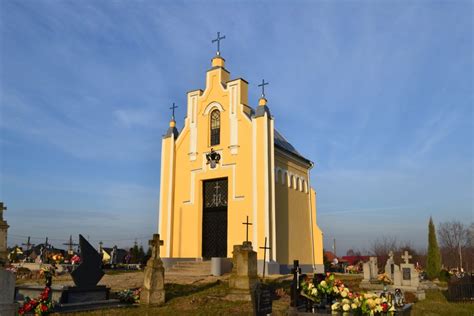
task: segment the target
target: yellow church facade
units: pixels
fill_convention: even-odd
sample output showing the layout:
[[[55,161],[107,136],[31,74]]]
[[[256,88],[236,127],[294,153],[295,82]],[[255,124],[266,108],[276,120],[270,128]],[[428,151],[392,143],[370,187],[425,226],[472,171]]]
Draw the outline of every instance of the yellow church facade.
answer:
[[[248,82],[241,78],[231,79],[229,71],[225,67],[225,60],[218,54],[212,60],[210,69],[206,74],[206,85],[204,90],[194,90],[187,93],[187,113],[182,130],[178,132],[174,118],[170,122],[170,126],[162,141],[159,216],[159,233],[164,242],[161,252],[164,262],[169,264],[181,260],[205,260],[214,257],[232,257],[233,245],[242,244],[248,238],[257,254],[261,265],[264,255],[263,246],[267,238],[267,265],[270,273],[286,273],[294,260],[298,260],[304,271],[323,271],[323,250],[322,233],[317,224],[316,209],[316,193],[310,185],[310,173],[313,163],[299,154],[296,150],[274,127],[275,123],[263,94],[255,110],[248,103]],[[251,225],[243,225],[247,218]]]

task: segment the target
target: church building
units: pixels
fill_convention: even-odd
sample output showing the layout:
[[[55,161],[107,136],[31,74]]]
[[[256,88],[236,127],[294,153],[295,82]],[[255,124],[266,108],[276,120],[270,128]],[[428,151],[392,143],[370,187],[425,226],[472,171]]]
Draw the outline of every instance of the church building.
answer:
[[[264,244],[267,239],[266,265],[269,273],[287,273],[293,264],[293,260],[298,260],[304,272],[323,272],[323,248],[322,233],[317,224],[316,194],[310,183],[310,171],[314,165],[311,160],[301,155],[275,128],[275,121],[264,93],[265,82],[262,82],[262,95],[256,108],[251,106],[248,99],[248,82],[240,78],[232,79],[218,48],[217,55],[211,60],[211,67],[206,74],[204,90],[193,90],[187,93],[187,112],[182,130],[178,132],[173,114],[168,130],[162,140],[159,215],[159,233],[164,242],[161,254],[166,266],[181,260],[206,260],[212,257],[232,257],[233,245],[241,244],[248,238],[257,254],[260,270],[264,259]],[[248,218],[249,225],[244,225]]]

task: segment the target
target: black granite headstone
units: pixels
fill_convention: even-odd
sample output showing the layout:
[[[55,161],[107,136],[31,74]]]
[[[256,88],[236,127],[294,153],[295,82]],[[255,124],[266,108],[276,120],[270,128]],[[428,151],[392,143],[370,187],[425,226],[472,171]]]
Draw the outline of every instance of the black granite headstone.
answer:
[[[254,286],[252,290],[252,299],[254,315],[258,316],[263,315],[267,315],[272,313],[272,294],[271,290],[269,286],[258,281]]]
[[[102,277],[103,277],[104,273],[101,268],[101,264],[102,262],[101,257],[99,254],[82,235],[79,235],[79,242],[81,253],[81,262],[77,268],[71,273],[71,275],[75,284],[78,288],[90,288],[95,287]]]

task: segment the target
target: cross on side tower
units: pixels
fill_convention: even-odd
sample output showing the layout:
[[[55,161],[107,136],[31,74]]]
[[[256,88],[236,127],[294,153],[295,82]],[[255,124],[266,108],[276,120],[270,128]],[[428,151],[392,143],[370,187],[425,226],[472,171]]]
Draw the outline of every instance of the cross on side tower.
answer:
[[[172,107],[168,108],[172,110],[172,120],[175,120],[175,109],[179,107],[178,106],[177,107],[173,101]]]
[[[217,43],[217,53],[216,53],[219,57],[220,55],[220,41],[226,38],[225,36],[220,37],[220,32],[217,32],[217,38],[213,40],[212,39],[212,43],[218,42]]]
[[[267,246],[267,237],[265,237],[264,247],[259,247],[259,248],[264,250],[264,254],[263,269],[263,274],[262,279],[266,278],[265,277],[265,271],[266,259],[266,255],[267,249],[269,250],[272,248],[268,247]]]
[[[246,225],[246,243],[248,243],[248,235],[249,225],[251,225],[253,224],[248,221],[248,216],[246,216],[246,222],[245,222],[241,224]]]
[[[265,85],[268,85],[269,83],[270,82],[265,82],[263,78],[262,81],[262,83],[257,86],[262,88],[262,98],[266,97],[265,96],[265,92],[264,89]]]

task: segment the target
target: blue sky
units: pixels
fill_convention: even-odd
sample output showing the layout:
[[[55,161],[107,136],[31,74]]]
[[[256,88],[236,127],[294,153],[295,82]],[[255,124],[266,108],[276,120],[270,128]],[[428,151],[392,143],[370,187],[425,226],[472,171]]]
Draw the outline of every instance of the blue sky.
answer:
[[[47,236],[59,245],[71,234],[88,235],[94,244],[103,239],[106,244],[130,245],[135,239],[144,244],[157,229],[161,136],[168,126],[170,102],[176,102],[178,127],[182,128],[187,91],[204,87],[205,72],[215,51],[211,41],[218,30],[226,35],[220,49],[233,78],[242,77],[250,82],[249,101],[255,107],[259,96],[258,82],[263,78],[270,82],[266,93],[276,126],[299,151],[316,163],[312,173],[312,184],[318,192],[318,222],[324,232],[326,247],[336,238],[340,255],[348,248],[368,249],[372,240],[382,236],[395,236],[420,248],[426,246],[428,217],[432,215],[436,223],[452,219],[472,222],[474,209],[473,158],[473,4],[469,1],[341,1],[276,1],[211,1],[2,1],[0,5],[1,98],[0,103],[0,197],[9,208],[5,215],[10,225],[9,244],[22,243],[29,234],[37,244]]]

